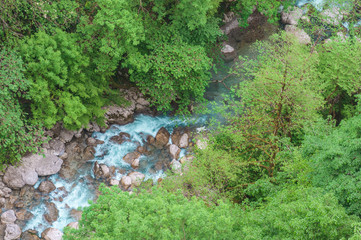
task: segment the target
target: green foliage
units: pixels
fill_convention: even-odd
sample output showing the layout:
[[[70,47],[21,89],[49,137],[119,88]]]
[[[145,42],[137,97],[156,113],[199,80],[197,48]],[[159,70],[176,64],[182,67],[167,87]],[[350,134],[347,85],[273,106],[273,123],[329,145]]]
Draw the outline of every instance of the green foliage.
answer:
[[[79,5],[76,1],[68,0],[55,0],[51,1],[47,0],[38,1],[18,0],[4,0],[0,2],[0,40],[11,42],[16,42],[18,38],[31,35],[40,30],[50,33],[56,28],[60,28],[64,30],[72,30],[77,22],[78,15],[76,9]]]
[[[220,33],[217,24],[217,20],[212,16],[217,8],[219,0],[208,0],[190,1],[186,0],[178,1],[152,1],[98,0],[99,8],[94,17],[83,17],[78,30],[84,40],[82,44],[84,50],[94,64],[96,71],[104,75],[111,75],[119,65],[129,70],[130,80],[136,83],[142,92],[150,95],[153,104],[164,110],[171,110],[171,104],[175,102],[183,109],[193,100],[197,101],[202,100],[207,82],[210,78],[209,70],[211,66],[211,61],[206,55],[206,46],[215,42]]]
[[[251,209],[242,217],[242,230],[244,237],[238,239],[333,239],[344,239],[353,235],[353,225],[358,223],[357,218],[350,217],[345,213],[345,209],[338,205],[337,200],[331,193],[325,193],[321,188],[314,188],[294,187],[291,186],[278,192],[275,196],[271,197],[267,203],[258,209]]]
[[[328,125],[321,127],[314,127],[306,137],[303,146],[303,154],[310,159],[311,166],[314,170],[310,176],[311,181],[314,186],[321,187],[330,192],[334,192],[340,203],[346,208],[348,213],[361,216],[361,171],[361,156],[360,151],[361,147],[360,143],[361,135],[361,114],[342,122],[339,127],[330,131]]]
[[[356,103],[355,94],[358,93],[361,87],[361,43],[348,38],[349,39],[335,39],[334,41],[321,45],[318,49],[319,55],[318,76],[317,80],[323,85],[323,95],[327,103],[325,114],[331,115],[339,120],[345,116],[352,115],[354,108],[350,107]]]
[[[249,0],[238,0],[236,1],[232,1],[231,4],[232,4],[231,8],[235,9],[235,10],[240,12],[241,18],[239,19],[240,25],[244,27],[248,25],[247,20],[248,18],[256,8],[259,12],[268,17],[268,21],[272,23],[276,23],[279,19],[279,10],[282,4],[282,6],[287,9],[289,5],[295,1],[291,0],[285,0],[281,1],[277,0],[263,0],[259,1]]]
[[[29,82],[24,78],[23,71],[24,70],[22,60],[12,51],[4,50],[0,50],[0,171],[8,164],[15,164],[19,162],[22,156],[26,153],[36,151],[41,142],[40,141],[41,133],[40,129],[35,126],[29,124],[19,102],[28,99],[26,92],[29,86]]]
[[[278,154],[283,148],[291,144],[294,136],[300,133],[303,127],[318,118],[317,110],[321,107],[323,102],[320,93],[320,86],[314,84],[313,79],[316,70],[317,56],[306,47],[301,45],[293,38],[286,34],[272,36],[269,42],[257,43],[257,51],[262,53],[256,61],[243,59],[238,71],[245,71],[249,78],[240,83],[240,87],[234,90],[234,98],[227,99],[220,112],[225,116],[229,124],[219,129],[222,135],[228,137],[228,144],[224,144],[222,139],[217,147],[226,151],[232,151],[232,155],[241,162],[243,171],[249,170],[254,175],[253,179],[261,178],[266,173],[271,179],[280,166],[280,161]],[[291,142],[284,138],[289,138]]]
[[[234,204],[220,202],[218,207],[209,207],[201,200],[196,198],[188,199],[178,193],[169,193],[159,188],[153,188],[150,193],[145,191],[140,193],[129,194],[128,192],[122,192],[119,188],[115,187],[111,189],[103,186],[101,189],[103,195],[99,196],[98,200],[89,207],[84,210],[79,226],[79,230],[65,230],[65,234],[64,239],[91,239],[95,240],[100,239],[203,239],[234,239],[238,238],[237,231],[237,223],[241,213],[240,208],[233,205]]]
[[[150,96],[154,105],[159,106],[158,110],[171,110],[170,103],[175,102],[179,103],[179,107],[182,111],[190,104],[192,100],[199,102],[203,100],[203,94],[210,78],[209,70],[211,67],[211,60],[205,55],[204,48],[197,46],[192,46],[180,43],[175,43],[161,46],[153,51],[152,55],[147,55],[142,59],[138,59],[139,68],[131,75],[131,80],[137,83],[138,87],[146,94]]]
[[[89,60],[87,56],[84,56],[77,44],[77,36],[74,34],[68,34],[58,29],[54,35],[49,35],[44,32],[40,32],[25,40],[19,49],[24,61],[26,69],[25,74],[30,83],[29,95],[32,101],[31,107],[34,120],[42,122],[47,127],[51,127],[58,121],[62,121],[67,128],[79,128],[93,120],[97,120],[101,122],[104,113],[101,108],[105,101],[101,96],[106,89],[106,85],[103,78],[95,78],[87,67],[89,66]]]

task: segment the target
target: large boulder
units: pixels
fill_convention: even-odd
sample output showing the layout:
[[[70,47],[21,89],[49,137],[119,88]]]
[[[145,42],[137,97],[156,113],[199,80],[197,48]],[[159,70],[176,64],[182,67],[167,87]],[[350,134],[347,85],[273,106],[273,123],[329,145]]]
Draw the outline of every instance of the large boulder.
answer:
[[[38,191],[48,194],[56,189],[55,185],[50,181],[48,180],[41,182],[41,184],[40,184],[38,189],[40,190]]]
[[[145,175],[139,172],[132,172],[127,175],[131,178],[131,184],[136,187],[140,186],[145,177]]]
[[[6,224],[4,240],[12,240],[19,239],[21,235],[22,232],[20,227],[16,224],[12,223],[10,224]]]
[[[47,228],[47,229],[43,231],[41,235],[44,240],[60,240],[62,239],[63,233],[59,230],[55,228]]]
[[[50,203],[46,203],[47,211],[46,215],[45,213],[44,216],[44,217],[50,224],[54,222],[58,219],[59,215],[59,212],[56,206],[53,202],[48,202]]]
[[[9,187],[14,189],[15,188],[21,188],[26,184],[31,185],[35,185],[35,184],[38,180],[38,175],[35,169],[26,167],[22,165],[18,167],[10,166],[6,169],[5,174],[3,178],[4,183]]]
[[[184,133],[181,137],[179,141],[179,145],[177,145],[181,148],[187,148],[189,143],[189,137],[187,133]]]
[[[299,8],[295,8],[292,10],[291,11],[289,7],[288,11],[283,11],[281,14],[282,23],[292,25],[297,25],[297,24],[299,20],[302,16],[303,14],[303,10]]]
[[[156,142],[155,143],[156,147],[162,148],[163,147],[168,144],[170,136],[170,133],[163,127],[161,127],[157,133],[155,138]]]
[[[174,144],[171,144],[169,147],[169,151],[172,159],[178,159],[179,157],[180,151],[181,151],[179,147]]]
[[[131,177],[127,176],[123,176],[121,179],[120,184],[120,186],[126,190],[131,186],[132,182],[132,181]]]
[[[15,222],[17,218],[16,219],[15,212],[13,210],[9,210],[1,214],[1,223],[6,224],[14,223]]]
[[[306,45],[311,44],[311,39],[309,35],[302,29],[295,27],[297,26],[291,25],[286,25],[285,30],[288,34],[290,34],[294,36],[299,40],[300,44],[304,44]]]

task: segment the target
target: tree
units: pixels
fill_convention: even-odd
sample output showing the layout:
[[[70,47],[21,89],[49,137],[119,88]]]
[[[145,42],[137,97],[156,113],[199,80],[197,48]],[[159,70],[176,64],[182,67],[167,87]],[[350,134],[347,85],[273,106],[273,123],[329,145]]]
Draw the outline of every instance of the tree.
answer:
[[[361,216],[361,174],[360,133],[361,115],[360,114],[349,119],[342,121],[339,127],[333,129],[329,126],[325,125],[316,125],[308,133],[305,138],[302,149],[304,156],[310,160],[310,164],[314,170],[309,176],[311,182],[314,186],[323,188],[328,192],[334,192],[340,204],[344,206],[349,214],[353,214]]]
[[[217,25],[218,21],[214,16],[220,0],[174,1],[153,1],[97,0],[98,7],[94,17],[83,17],[78,29],[80,35],[83,40],[82,45],[85,52],[89,56],[96,71],[108,76],[112,74],[118,66],[128,70],[131,81],[135,82],[142,92],[150,96],[152,104],[157,106],[161,110],[171,110],[174,103],[179,104],[183,110],[192,100],[197,101],[202,100],[205,87],[210,78],[211,59],[207,55],[207,46],[214,43],[221,33]]]
[[[25,79],[23,72],[24,68],[21,58],[13,51],[4,49],[0,51],[0,168],[1,170],[9,164],[17,164],[23,155],[29,152],[34,152],[41,143],[41,135],[42,133],[39,127],[30,124],[25,113],[22,108],[20,101],[29,99],[27,92],[29,85],[29,81]]]
[[[222,110],[228,123],[225,127],[221,128],[215,142],[219,149],[231,151],[233,156],[239,159],[244,170],[248,170],[261,177],[265,172],[271,179],[280,165],[278,153],[289,144],[287,138],[294,144],[298,144],[298,137],[301,133],[302,128],[318,118],[317,110],[321,107],[323,102],[320,93],[320,85],[314,82],[317,60],[317,56],[310,48],[300,45],[293,37],[286,34],[273,35],[268,43],[257,43],[257,49],[261,56],[255,61],[243,59],[238,71],[245,71],[249,78],[241,82],[238,88],[234,90],[234,97],[226,100]]]
[[[99,197],[96,203],[92,203],[89,207],[84,210],[79,226],[79,230],[66,229],[64,239],[160,239],[237,239],[237,223],[241,212],[239,208],[230,203],[224,203],[220,202],[218,207],[209,207],[201,200],[196,198],[188,199],[178,193],[169,193],[160,188],[153,187],[150,192],[143,191],[131,194],[121,191],[118,187],[108,188],[103,185],[100,189],[102,193]]]
[[[64,32],[60,30],[56,30],[56,34],[50,35],[41,31],[29,38],[24,40],[20,48],[20,53],[24,61],[26,70],[25,75],[30,83],[29,95],[32,101],[31,108],[34,120],[42,123],[49,128],[59,121],[63,121],[66,128],[79,128],[95,120],[101,123],[104,118],[104,112],[101,108],[105,102],[103,95],[108,89],[107,83],[104,77],[98,77],[88,68],[89,64],[89,58],[84,55],[77,43],[77,35]]]
[[[317,70],[318,70],[318,79],[323,86],[323,95],[327,104],[326,103],[325,115],[330,115],[339,121],[343,118],[351,116],[355,111],[356,99],[355,95],[360,93],[361,85],[361,43],[351,38],[343,39],[338,38],[333,41],[329,42],[318,47],[319,59],[320,59]]]
[[[307,188],[299,186],[290,186],[278,192],[267,201],[264,205],[257,209],[249,209],[243,217],[241,230],[244,236],[238,239],[333,239],[344,239],[353,235],[353,226],[359,225],[359,219],[346,214],[345,209],[338,205],[337,199],[329,192],[324,192],[322,189],[310,187]]]

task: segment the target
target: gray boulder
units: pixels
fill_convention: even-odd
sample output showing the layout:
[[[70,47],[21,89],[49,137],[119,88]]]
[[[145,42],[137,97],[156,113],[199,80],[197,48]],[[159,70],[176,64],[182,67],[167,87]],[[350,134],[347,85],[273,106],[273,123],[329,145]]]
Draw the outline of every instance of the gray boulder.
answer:
[[[123,176],[121,179],[120,183],[121,187],[122,187],[126,190],[131,186],[132,182],[132,181],[131,177],[127,176]]]
[[[13,210],[9,210],[1,214],[1,223],[6,224],[14,223],[15,222],[17,218],[16,219],[15,212]]]
[[[44,240],[60,240],[62,239],[63,233],[59,230],[55,228],[47,228],[47,229],[43,231],[41,235]]]
[[[131,182],[132,186],[138,187],[139,186],[140,186],[145,177],[145,175],[139,172],[132,172],[128,174],[129,175],[127,176],[131,178]]]
[[[181,137],[179,143],[178,147],[179,146],[181,148],[187,148],[188,146],[189,138],[187,133],[184,133]]]
[[[179,157],[180,151],[181,151],[179,147],[174,144],[172,144],[169,146],[169,150],[171,157],[171,158],[176,159],[180,158]]]
[[[12,224],[6,224],[4,240],[12,240],[19,239],[21,235],[22,232],[20,227],[16,224],[10,223]]]

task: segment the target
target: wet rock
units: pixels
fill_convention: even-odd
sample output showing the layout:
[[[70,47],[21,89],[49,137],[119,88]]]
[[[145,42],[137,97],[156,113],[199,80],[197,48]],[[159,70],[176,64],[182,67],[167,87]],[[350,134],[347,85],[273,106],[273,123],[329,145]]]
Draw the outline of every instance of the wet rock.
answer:
[[[148,137],[147,135],[147,143],[150,145],[154,145],[155,143],[155,138],[153,136],[149,135]]]
[[[27,185],[22,188],[21,189],[19,194],[16,199],[11,200],[14,201],[16,207],[20,207],[24,208],[31,209],[40,203],[41,199],[41,193],[36,189],[32,186],[29,186]]]
[[[147,148],[144,146],[138,146],[136,150],[138,152],[142,154],[146,154],[147,152]]]
[[[169,150],[171,157],[171,158],[176,159],[180,158],[179,157],[180,151],[181,151],[179,147],[174,144],[172,144],[169,146]]]
[[[16,216],[18,220],[23,220],[21,221],[28,220],[33,216],[33,214],[29,212],[25,209],[20,209],[20,210],[16,212]]]
[[[145,175],[139,172],[132,172],[128,174],[128,177],[132,178],[131,179],[131,185],[136,187],[140,186],[140,185],[144,179],[145,177]]]
[[[71,217],[73,217],[76,221],[80,221],[82,216],[82,211],[74,209],[72,209],[70,213]]]
[[[110,177],[110,171],[109,167],[104,164],[98,164],[98,162],[95,162],[93,170],[94,173],[97,178],[106,178]]]
[[[14,223],[15,222],[17,218],[16,219],[15,212],[13,210],[9,210],[1,214],[1,223],[6,224]]]
[[[170,165],[172,172],[179,174],[181,173],[182,167],[180,162],[174,159],[173,159],[171,163],[170,164]]]
[[[10,240],[19,239],[21,235],[22,232],[20,227],[16,224],[10,223],[12,224],[6,224],[4,240]]]
[[[297,25],[298,21],[302,16],[303,14],[303,10],[299,8],[294,8],[292,11],[290,7],[287,12],[282,12],[281,15],[282,23],[285,24],[293,25]]]
[[[133,160],[131,164],[132,168],[137,169],[139,166],[140,162],[139,158],[137,158]]]
[[[65,129],[61,129],[63,130],[60,133],[60,137],[65,143],[70,142],[76,133],[77,132]]]
[[[128,133],[122,132],[118,134],[119,135],[113,136],[110,138],[110,141],[114,142],[118,144],[122,144],[123,142],[131,140],[130,139],[130,135]]]
[[[94,159],[95,156],[94,155],[96,151],[95,150],[93,146],[89,146],[84,149],[83,160],[87,161],[88,160]]]
[[[126,190],[131,186],[132,182],[132,178],[128,176],[123,176],[121,179],[120,183],[121,187],[125,189]]]
[[[297,26],[291,25],[286,25],[285,30],[287,33],[293,35],[298,39],[300,44],[304,44],[306,45],[311,44],[311,39],[309,35],[302,29],[295,27]]]
[[[38,232],[35,230],[28,230],[24,232],[21,235],[21,240],[40,240],[40,238],[38,236]]]
[[[55,186],[51,181],[47,180],[47,181],[40,182],[42,183],[40,184],[38,189],[39,189],[40,192],[47,193],[47,194],[55,190],[56,188]]]
[[[182,135],[180,129],[176,128],[178,129],[174,129],[171,136],[172,143],[178,146],[179,146],[179,142]]]
[[[155,140],[155,145],[159,148],[161,148],[168,144],[170,136],[169,132],[163,127],[161,127],[159,131],[157,133],[155,138],[156,142]]]
[[[52,150],[53,154],[58,156],[63,154],[65,150],[65,146],[64,142],[61,141],[57,139],[53,139],[49,141],[49,146]]]
[[[59,215],[59,212],[56,206],[53,202],[49,202],[51,203],[46,203],[47,211],[46,215],[45,213],[44,216],[44,217],[50,224],[54,222],[58,219]]]
[[[44,240],[61,240],[62,238],[63,233],[59,230],[55,228],[47,228],[47,229],[43,231],[41,235]]]
[[[181,148],[186,148],[188,147],[189,137],[187,133],[184,133],[181,137],[179,141],[179,145],[177,145]]]
[[[67,227],[71,228],[72,229],[79,229],[79,222],[72,222],[68,224]]]
[[[124,161],[129,164],[132,164],[133,161],[141,156],[141,154],[137,152],[133,152],[126,154],[123,158]]]

